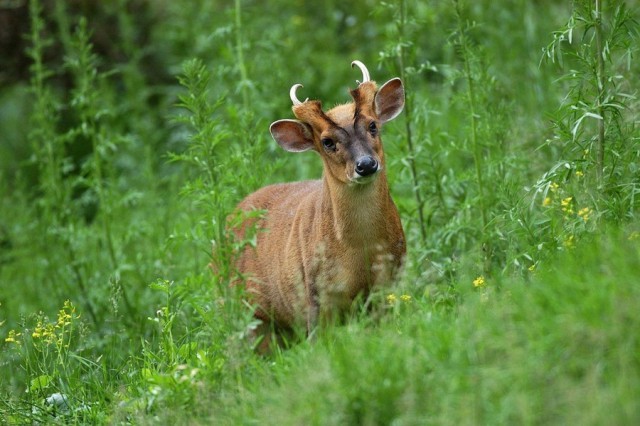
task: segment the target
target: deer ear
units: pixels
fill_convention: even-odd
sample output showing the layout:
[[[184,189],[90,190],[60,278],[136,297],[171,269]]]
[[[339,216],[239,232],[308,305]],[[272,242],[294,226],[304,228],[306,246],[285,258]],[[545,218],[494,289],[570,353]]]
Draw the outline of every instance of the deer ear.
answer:
[[[272,136],[281,147],[290,152],[303,152],[314,148],[314,144],[311,130],[307,125],[300,121],[288,119],[284,119],[271,123],[270,130]]]
[[[404,88],[402,82],[399,78],[395,78],[385,83],[377,92],[374,101],[375,111],[382,124],[393,119],[399,115],[403,109],[405,101]]]

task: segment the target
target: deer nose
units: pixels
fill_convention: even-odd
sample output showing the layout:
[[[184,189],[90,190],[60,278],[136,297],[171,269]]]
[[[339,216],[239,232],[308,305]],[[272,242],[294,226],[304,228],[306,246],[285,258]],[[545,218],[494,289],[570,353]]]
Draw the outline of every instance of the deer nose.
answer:
[[[359,158],[356,162],[355,170],[357,174],[363,177],[369,176],[374,173],[378,170],[378,163],[373,157],[369,156],[364,156]]]

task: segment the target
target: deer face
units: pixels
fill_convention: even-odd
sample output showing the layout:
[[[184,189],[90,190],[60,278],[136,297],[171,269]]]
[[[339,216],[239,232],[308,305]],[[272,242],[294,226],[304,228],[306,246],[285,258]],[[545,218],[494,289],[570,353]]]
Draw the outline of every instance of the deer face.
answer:
[[[326,113],[332,124],[318,133],[318,141],[314,141],[314,149],[320,153],[324,162],[326,172],[332,175],[337,180],[346,184],[365,184],[373,181],[384,165],[384,154],[379,132],[380,123],[377,117],[364,114],[354,114],[353,103],[335,108]]]
[[[404,89],[401,81],[396,78],[387,82],[378,91],[374,82],[368,80],[368,73],[364,67],[365,81],[351,92],[354,102],[336,107],[327,112],[323,112],[319,101],[298,101],[294,93],[300,85],[293,85],[291,92],[291,97],[294,104],[293,110],[298,120],[280,120],[273,123],[270,128],[272,136],[285,149],[294,153],[313,149],[320,154],[323,159],[325,172],[338,181],[350,185],[366,184],[373,181],[384,165],[384,157],[383,148],[379,133],[382,125],[394,118],[402,111],[404,104]]]

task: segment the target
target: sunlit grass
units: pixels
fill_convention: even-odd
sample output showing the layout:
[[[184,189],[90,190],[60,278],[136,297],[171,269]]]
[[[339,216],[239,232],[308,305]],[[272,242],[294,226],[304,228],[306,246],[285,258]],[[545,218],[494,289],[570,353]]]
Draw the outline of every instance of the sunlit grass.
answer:
[[[610,3],[593,15],[594,0],[566,4],[550,1],[421,2],[340,4],[238,1],[226,8],[214,2],[135,3],[124,0],[81,11],[66,3],[30,1],[25,9],[29,68],[23,76],[2,70],[0,100],[0,270],[0,424],[636,424],[640,422],[639,299],[640,231],[635,223],[638,205],[638,104],[633,82],[638,72],[637,11]],[[323,326],[308,342],[304,337],[268,357],[255,354],[246,332],[256,324],[237,287],[228,287],[235,275],[232,257],[248,241],[234,241],[225,230],[236,202],[266,183],[321,177],[321,162],[311,153],[288,158],[269,137],[268,123],[291,116],[288,88],[301,80],[314,98],[346,103],[353,74],[344,64],[362,59],[379,82],[401,74],[405,80],[409,107],[402,123],[386,126],[384,140],[391,192],[401,214],[409,248],[404,271],[396,286],[375,291],[368,302],[356,305],[346,323]],[[598,19],[598,38],[607,45],[605,64],[590,21]]]

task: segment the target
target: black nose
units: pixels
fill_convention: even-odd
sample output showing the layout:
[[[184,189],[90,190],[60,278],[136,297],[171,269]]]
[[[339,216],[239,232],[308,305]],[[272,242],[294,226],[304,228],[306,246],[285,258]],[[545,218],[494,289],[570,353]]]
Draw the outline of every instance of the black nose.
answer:
[[[363,177],[368,176],[374,173],[378,170],[378,163],[373,157],[369,156],[363,156],[358,159],[356,163],[355,170],[359,175]]]

